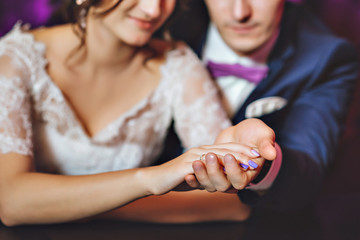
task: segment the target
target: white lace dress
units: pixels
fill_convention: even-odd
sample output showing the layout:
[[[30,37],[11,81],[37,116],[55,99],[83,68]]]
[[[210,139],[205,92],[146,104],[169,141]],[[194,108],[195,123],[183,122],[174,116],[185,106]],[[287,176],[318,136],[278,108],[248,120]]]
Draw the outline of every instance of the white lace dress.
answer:
[[[163,142],[172,119],[175,119],[175,128],[183,144],[187,148],[213,143],[214,139],[221,129],[231,125],[218,100],[218,92],[203,66],[194,53],[186,45],[181,45],[167,54],[165,63],[161,67],[162,79],[157,89],[127,112],[111,123],[104,129],[93,137],[89,137],[59,88],[54,83],[46,72],[45,45],[35,41],[32,35],[23,30],[18,24],[6,35],[0,39],[0,153],[13,152],[33,157],[38,171],[73,175],[90,174],[146,166],[150,165],[159,155],[162,149]]]

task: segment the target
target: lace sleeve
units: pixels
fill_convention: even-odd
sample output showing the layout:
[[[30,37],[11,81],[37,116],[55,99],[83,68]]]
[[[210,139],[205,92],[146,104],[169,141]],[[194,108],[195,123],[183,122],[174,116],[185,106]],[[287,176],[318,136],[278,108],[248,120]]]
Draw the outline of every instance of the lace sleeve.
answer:
[[[10,52],[7,52],[0,48],[0,128],[0,153],[16,152],[20,154],[32,156],[32,135],[31,112],[31,105],[27,85],[25,79],[28,79],[28,74],[24,62]]]
[[[216,137],[222,129],[229,127],[231,123],[226,114],[220,102],[218,89],[202,63],[197,57],[189,48],[184,46],[183,54],[177,65],[177,69],[172,69],[177,72],[175,94],[174,109],[175,129],[182,142],[183,146],[186,148],[196,147],[202,145],[213,144]]]

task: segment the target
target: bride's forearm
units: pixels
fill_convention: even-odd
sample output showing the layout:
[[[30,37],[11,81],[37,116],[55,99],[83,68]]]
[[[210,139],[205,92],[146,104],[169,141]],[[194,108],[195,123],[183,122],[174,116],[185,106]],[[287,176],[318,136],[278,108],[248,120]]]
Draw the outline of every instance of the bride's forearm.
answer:
[[[76,176],[68,176],[30,172],[30,168],[31,159],[27,157],[16,154],[0,155],[0,218],[3,223],[10,226],[24,224],[40,224],[66,222],[86,218],[118,208],[136,199],[154,194],[162,194],[172,189],[184,181],[185,176],[192,173],[192,161],[194,153],[190,152],[159,166],[126,170],[92,175]]]
[[[8,225],[48,223],[53,223],[71,221],[95,215],[121,206],[137,198],[146,196],[150,194],[144,186],[138,169],[133,169],[124,171],[84,176],[66,176],[35,173],[26,173],[18,174],[7,181],[1,188],[1,218],[4,223]]]

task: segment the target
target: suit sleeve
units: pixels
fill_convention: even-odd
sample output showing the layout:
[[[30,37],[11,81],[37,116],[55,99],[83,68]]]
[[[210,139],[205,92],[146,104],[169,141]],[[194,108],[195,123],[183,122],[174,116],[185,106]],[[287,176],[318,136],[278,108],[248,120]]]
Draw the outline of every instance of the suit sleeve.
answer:
[[[357,77],[357,59],[355,50],[347,43],[342,42],[324,51],[321,59],[327,59],[327,61],[318,61],[308,81],[303,88],[299,89],[299,94],[287,108],[285,117],[281,124],[277,123],[275,129],[277,141],[282,150],[283,160],[279,173],[272,186],[264,195],[260,196],[255,192],[249,190],[239,191],[239,196],[244,202],[260,208],[289,211],[304,207],[314,201],[321,188],[322,182],[329,166],[333,160],[339,143],[339,139],[342,133],[347,112]]]

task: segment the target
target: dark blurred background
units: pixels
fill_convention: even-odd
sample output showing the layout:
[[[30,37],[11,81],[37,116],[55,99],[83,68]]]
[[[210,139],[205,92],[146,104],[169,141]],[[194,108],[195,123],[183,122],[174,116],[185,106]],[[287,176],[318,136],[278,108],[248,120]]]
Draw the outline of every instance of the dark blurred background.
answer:
[[[313,213],[319,223],[319,227],[325,230],[326,235],[325,239],[360,239],[359,233],[360,225],[360,122],[360,86],[358,86],[355,92],[354,98],[348,118],[344,135],[337,160],[332,167],[320,198],[314,201],[314,206]],[[318,16],[332,29],[334,33],[349,40],[356,48],[360,54],[360,28],[358,25],[360,22],[360,0],[292,0],[303,5]],[[56,24],[63,21],[58,13],[54,14],[57,10],[63,1],[57,0],[11,0],[13,1],[0,0],[0,36],[9,31],[16,22],[20,20],[24,23],[30,23],[32,27]],[[195,21],[191,16],[205,14],[202,0],[193,0],[189,1],[190,7],[175,24],[175,30],[174,35],[189,36],[184,40],[194,46],[197,39],[191,38],[191,32],[195,32],[204,27],[201,22]]]

